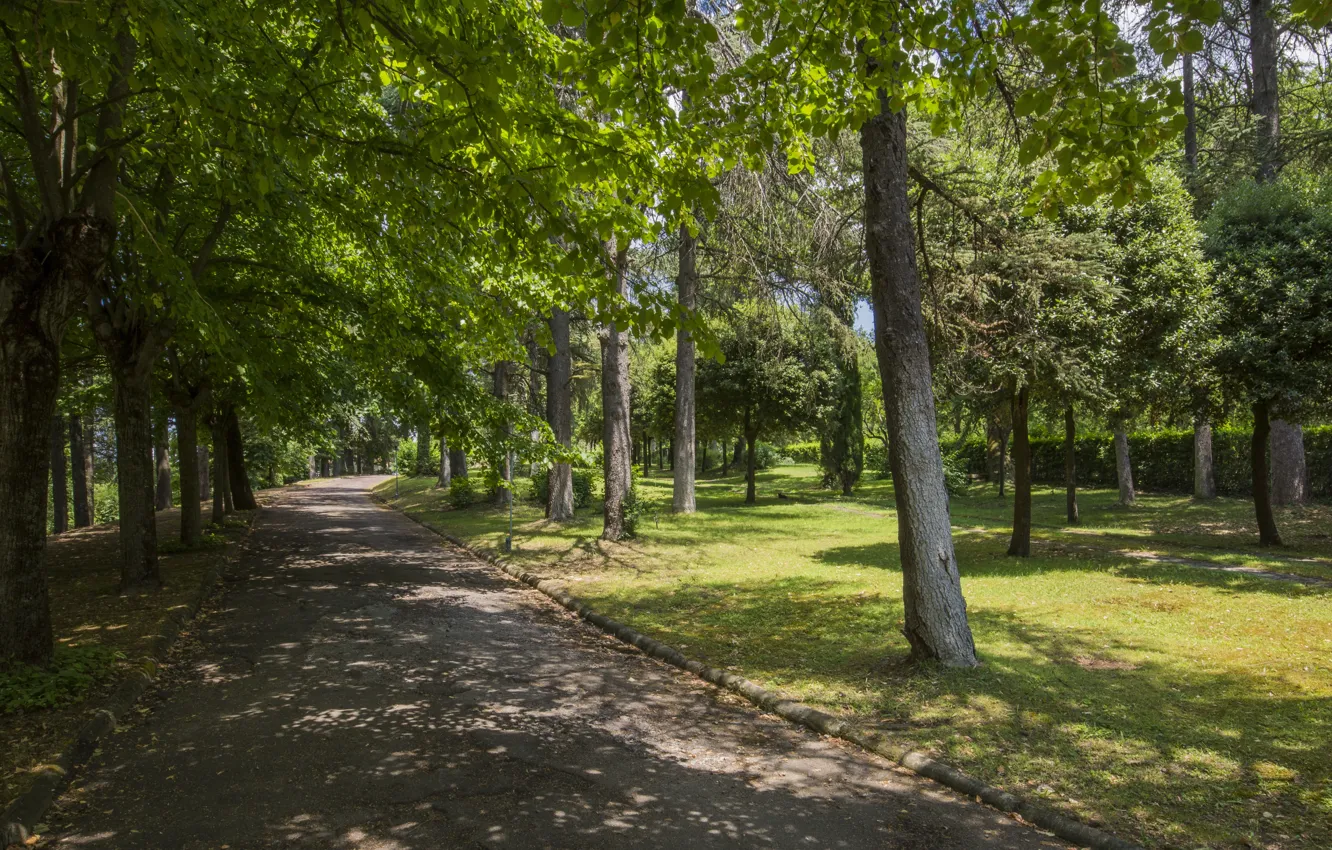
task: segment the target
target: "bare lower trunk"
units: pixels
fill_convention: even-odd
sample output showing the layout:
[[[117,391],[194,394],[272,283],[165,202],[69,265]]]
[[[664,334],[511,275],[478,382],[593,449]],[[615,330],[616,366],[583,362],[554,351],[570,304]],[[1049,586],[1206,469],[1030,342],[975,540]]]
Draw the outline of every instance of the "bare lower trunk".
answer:
[[[1013,424],[1014,495],[1014,514],[1012,534],[1007,552],[1009,556],[1026,557],[1030,555],[1031,523],[1031,454],[1028,429],[1029,403],[1029,390],[1025,385],[1014,395]]]
[[[1136,494],[1133,481],[1130,450],[1126,432],[1121,424],[1114,429],[1114,443],[1119,495],[1119,504],[1123,506],[1133,506],[1136,502]]]
[[[1195,424],[1194,433],[1194,499],[1214,499],[1217,494],[1214,473],[1214,461],[1212,431],[1210,423],[1200,418]]]
[[[672,506],[675,513],[693,513],[696,509],[695,471],[696,420],[695,369],[695,344],[689,331],[682,326],[677,333],[676,372],[673,454],[673,493]],[[697,240],[683,224],[680,229],[679,272],[677,278],[677,296],[680,307],[692,312],[695,307],[698,279],[696,264]]]
[[[1252,485],[1256,516],[1260,534],[1260,544],[1278,546],[1283,545],[1274,517],[1269,487],[1269,473],[1267,455],[1270,432],[1269,407],[1267,402],[1258,402],[1253,405],[1254,427],[1251,444],[1251,461],[1253,480]]]
[[[948,503],[938,439],[928,346],[924,326],[908,195],[906,112],[892,110],[885,92],[879,92],[880,113],[861,125],[865,197],[864,218],[876,332],[876,351],[882,378],[904,585],[905,633],[914,659],[938,661],[948,666],[974,666],[977,662],[951,536]]]
[[[211,520],[214,525],[222,525],[229,508],[228,504],[229,488],[227,474],[225,428],[221,415],[215,412],[212,423],[213,460],[212,481],[212,511]]]
[[[447,442],[447,438],[441,435],[439,445],[440,460],[436,485],[437,488],[446,489],[450,486],[452,479],[452,472],[450,462],[450,451]]]
[[[69,432],[74,526],[78,528],[91,526],[94,514],[92,497],[93,493],[93,434],[91,428],[85,430],[83,415],[73,413],[70,417]]]
[[[572,363],[570,347],[570,317],[567,311],[556,308],[552,313],[549,324],[556,352],[549,358],[547,389],[547,419],[556,442],[565,447],[571,446],[572,434],[572,416],[571,395]],[[563,462],[553,464],[548,477],[547,517],[560,522],[571,520],[575,511],[571,464]]]
[[[66,427],[63,415],[58,414],[52,419],[50,455],[52,485],[51,489],[52,521],[52,532],[58,534],[68,530],[69,513],[67,479],[67,468],[65,454]]]
[[[1271,497],[1273,505],[1302,505],[1307,503],[1309,498],[1309,482],[1302,426],[1276,418],[1270,424]]]
[[[177,405],[175,412],[181,499],[180,526],[180,542],[189,547],[197,546],[201,541],[202,519],[200,494],[200,455],[197,440],[197,422],[195,409]]]
[[[1258,165],[1257,178],[1259,182],[1274,181],[1281,167],[1279,110],[1278,67],[1280,40],[1273,13],[1274,7],[1272,0],[1250,0],[1250,45],[1252,85],[1251,107],[1256,119],[1255,154]]]
[[[208,446],[200,445],[198,449],[199,489],[199,501],[204,502],[211,498],[212,490],[210,475],[210,461]]]
[[[231,504],[227,510],[255,510],[258,506],[252,490],[244,457],[242,436],[238,416],[234,407],[228,406],[225,415],[225,430],[228,484],[231,497]]]
[[[116,438],[119,509],[120,588],[122,592],[138,592],[159,587],[162,581],[158,567],[155,508],[155,472],[152,455],[153,449],[150,389],[147,380],[136,380],[120,375],[113,375]]]
[[[154,454],[156,474],[155,497],[155,505],[157,511],[165,510],[172,507],[172,477],[169,452],[169,434],[166,418],[164,414],[155,425],[154,432]]]
[[[459,448],[450,450],[450,469],[452,477],[457,477],[464,478],[468,477],[467,457],[465,449]]]
[[[1068,524],[1075,525],[1079,523],[1079,510],[1077,500],[1076,434],[1076,424],[1073,406],[1069,405],[1065,410],[1065,442],[1064,449],[1066,496],[1066,517]]]
[[[512,460],[510,452],[506,448],[500,461],[498,471],[499,481],[495,496],[496,504],[503,506],[510,504],[512,499]],[[508,397],[508,377],[510,366],[508,360],[495,363],[493,381],[493,393],[496,398],[502,401]],[[507,421],[502,425],[503,435],[507,437],[511,426]]]
[[[745,504],[756,504],[756,448],[757,434],[747,433],[750,425],[750,413],[746,410],[746,424],[747,432],[745,437],[746,451],[746,491]]]
[[[613,321],[601,332],[602,372],[602,393],[605,512],[603,540],[620,540],[625,534],[624,503],[632,484],[632,439],[630,429],[630,398],[628,332],[619,329]],[[615,285],[621,296],[626,294],[626,251],[621,249],[616,252]]]

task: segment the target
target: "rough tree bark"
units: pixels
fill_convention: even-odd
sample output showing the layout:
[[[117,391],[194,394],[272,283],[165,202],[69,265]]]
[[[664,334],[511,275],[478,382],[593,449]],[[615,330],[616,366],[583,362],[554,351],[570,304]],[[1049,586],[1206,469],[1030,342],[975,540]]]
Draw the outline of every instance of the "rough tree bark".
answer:
[[[571,446],[572,434],[572,412],[571,397],[572,363],[570,347],[570,317],[568,312],[557,307],[553,310],[549,323],[555,350],[549,360],[547,387],[547,420],[557,443],[565,447]],[[562,462],[553,464],[548,477],[549,487],[546,515],[553,520],[563,522],[573,519],[575,511],[571,464]]]
[[[178,463],[180,479],[181,504],[180,525],[180,542],[188,547],[195,547],[200,543],[202,531],[202,516],[200,494],[200,456],[198,440],[196,411],[192,405],[178,403],[175,407],[175,419],[177,432]]]
[[[112,362],[115,430],[117,442],[117,464],[119,512],[120,591],[127,593],[136,593],[161,587],[161,578],[158,566],[155,509],[155,476],[152,453],[153,448],[150,387],[147,370],[128,364]]]
[[[215,525],[222,525],[229,508],[228,502],[229,490],[227,479],[226,444],[224,423],[221,414],[215,410],[210,421],[213,446],[212,497],[212,509],[211,522]]]
[[[68,530],[69,514],[67,479],[67,469],[65,455],[66,426],[63,415],[58,414],[52,419],[50,453],[52,487],[51,491],[52,517],[52,532],[58,534]]]
[[[1194,425],[1194,480],[1193,493],[1195,499],[1213,499],[1217,495],[1214,472],[1214,462],[1212,428],[1209,422],[1204,418],[1199,418]]]
[[[746,449],[745,459],[746,463],[746,491],[745,504],[756,504],[756,453],[757,431],[752,420],[751,412],[747,407],[744,417],[744,441]]]
[[[1268,443],[1270,432],[1269,403],[1261,400],[1253,405],[1254,426],[1251,444],[1252,485],[1256,515],[1260,536],[1260,544],[1264,545],[1281,546],[1283,543],[1275,521],[1269,487],[1269,472],[1267,459]]]
[[[154,455],[156,475],[155,494],[155,509],[159,511],[172,508],[172,476],[169,451],[169,434],[166,414],[162,413],[154,424]]]
[[[462,448],[450,449],[450,468],[452,476],[464,478],[468,477],[467,457],[465,449]]]
[[[1075,525],[1079,523],[1079,510],[1077,500],[1076,432],[1076,424],[1073,406],[1069,404],[1065,410],[1065,438],[1064,451],[1066,494],[1066,517],[1068,524]]]
[[[632,484],[632,441],[630,429],[630,398],[628,333],[611,322],[599,333],[602,358],[601,388],[602,392],[604,482],[604,505],[605,517],[602,539],[612,541],[619,540],[625,535],[624,516],[624,503]],[[623,299],[627,294],[627,249],[622,248],[614,252],[614,289]]]
[[[1012,534],[1007,554],[1011,556],[1026,557],[1030,555],[1031,519],[1031,454],[1028,429],[1029,407],[1029,388],[1024,386],[1013,395],[1013,415],[1012,419],[1014,476],[1014,514]]]
[[[440,460],[436,488],[446,489],[450,486],[452,479],[452,472],[450,463],[450,459],[451,452],[448,445],[446,436],[441,433],[439,443],[440,453]]]
[[[210,477],[210,460],[208,446],[200,445],[198,449],[199,487],[199,498],[201,502],[207,501],[211,498],[212,489]]]
[[[889,451],[896,503],[904,587],[905,630],[914,658],[956,666],[974,666],[977,662],[951,536],[948,502],[939,447],[927,340],[925,333],[908,196],[906,113],[890,109],[887,92],[879,91],[880,113],[862,124],[861,139],[866,200],[864,219],[870,267],[876,342],[890,442]]]
[[[1302,426],[1279,419],[1270,422],[1271,496],[1273,505],[1305,505],[1309,498],[1308,473]]]
[[[243,453],[243,442],[237,413],[234,406],[228,405],[225,410],[225,431],[228,484],[232,503],[228,510],[255,510],[258,506],[253,494]]]
[[[1119,504],[1127,507],[1136,504],[1136,494],[1133,480],[1130,450],[1125,427],[1122,423],[1118,423],[1113,427],[1119,497]]]
[[[1255,138],[1258,182],[1265,182],[1275,179],[1280,169],[1280,135],[1278,73],[1278,52],[1279,48],[1277,28],[1272,15],[1274,5],[1272,0],[1250,0],[1250,32],[1252,84],[1252,110],[1257,120]]]
[[[90,526],[94,516],[93,493],[93,433],[91,428],[85,429],[83,415],[73,413],[70,417],[69,433],[74,526],[78,528]]]
[[[688,329],[682,326],[677,333],[676,372],[673,454],[673,512],[686,514],[696,512],[695,469],[696,433],[695,344]],[[683,309],[692,313],[696,304],[698,277],[696,261],[697,239],[684,224],[680,226],[679,271],[676,282],[678,303]]]

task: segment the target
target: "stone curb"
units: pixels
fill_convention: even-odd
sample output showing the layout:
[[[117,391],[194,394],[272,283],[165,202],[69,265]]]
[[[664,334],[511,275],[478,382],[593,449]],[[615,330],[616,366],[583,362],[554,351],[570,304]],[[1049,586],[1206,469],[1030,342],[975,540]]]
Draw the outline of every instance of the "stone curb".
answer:
[[[0,848],[25,844],[43,815],[76,772],[93,754],[102,738],[115,729],[118,718],[124,716],[157,676],[158,669],[188,623],[192,621],[220,582],[227,566],[234,563],[259,518],[260,508],[251,521],[244,535],[234,543],[235,551],[228,553],[207,570],[197,591],[186,604],[168,610],[157,635],[150,640],[150,654],[144,658],[142,667],[131,672],[115,689],[107,701],[80,729],[71,743],[54,762],[38,771],[28,788],[13,800],[0,816]]]
[[[710,667],[595,611],[592,607],[563,590],[556,582],[521,570],[491,553],[474,548],[457,538],[399,510],[399,513],[475,557],[486,562],[539,591],[568,610],[607,633],[653,657],[739,695],[760,708],[819,733],[844,740],[895,763],[908,770],[1051,833],[1082,848],[1097,850],[1145,850],[1142,846],[1050,810],[985,783],[923,753],[893,743],[882,734],[862,728],[797,701],[790,700],[740,676]],[[371,496],[388,509],[397,509],[373,492]]]

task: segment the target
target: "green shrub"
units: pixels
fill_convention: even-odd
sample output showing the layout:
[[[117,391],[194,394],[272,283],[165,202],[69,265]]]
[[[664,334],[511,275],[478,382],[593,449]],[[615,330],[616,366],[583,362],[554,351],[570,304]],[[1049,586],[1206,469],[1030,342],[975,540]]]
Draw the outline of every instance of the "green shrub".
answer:
[[[820,464],[820,443],[816,441],[806,441],[787,445],[783,450],[784,454],[795,462],[802,464]]]
[[[572,471],[572,484],[574,503],[575,508],[585,508],[593,502],[593,488],[592,471],[575,467]],[[549,479],[550,467],[543,467],[532,477],[534,501],[542,505],[547,504],[549,497]]]
[[[645,496],[639,485],[639,478],[635,476],[623,503],[624,531],[627,537],[636,537],[640,522],[649,517],[655,518],[660,510],[660,505],[656,499]]]
[[[408,476],[414,473],[417,459],[417,446],[415,440],[403,438],[399,441],[395,461],[395,470],[399,475]]]
[[[472,504],[475,500],[476,494],[474,485],[470,476],[456,477],[451,478],[447,499],[450,505],[456,509],[464,508]]]
[[[944,478],[947,491],[950,495],[959,495],[965,492],[970,479],[965,459],[954,453],[946,453],[942,457]]]
[[[93,686],[111,677],[117,661],[123,659],[123,654],[101,645],[75,646],[56,645],[54,660],[48,669],[19,664],[0,670],[0,714],[27,712],[63,706],[79,702]]]

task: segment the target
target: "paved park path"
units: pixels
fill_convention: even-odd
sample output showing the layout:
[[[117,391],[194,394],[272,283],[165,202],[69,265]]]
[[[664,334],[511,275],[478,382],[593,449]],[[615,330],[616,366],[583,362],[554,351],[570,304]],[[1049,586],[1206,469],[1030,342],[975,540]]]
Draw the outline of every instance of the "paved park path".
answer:
[[[381,478],[363,476],[284,490],[260,518],[222,604],[143,716],[111,738],[53,812],[46,847],[175,850],[286,848],[430,850],[437,848],[863,848],[912,850],[1063,847],[1053,839],[860,752],[769,717],[602,635],[531,590],[456,550],[403,516],[373,503],[366,490]]]

